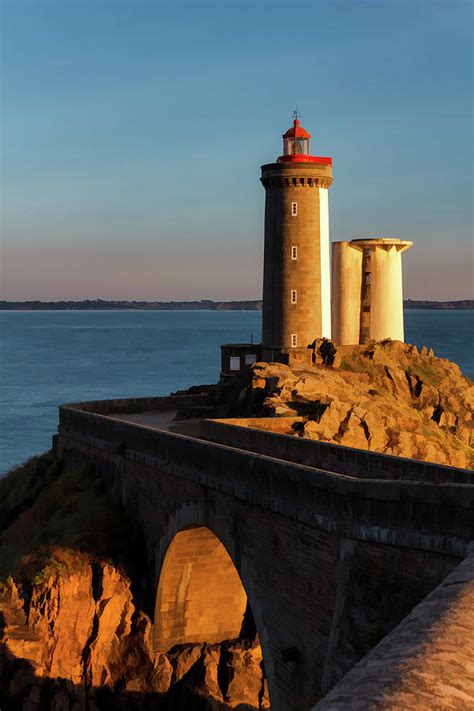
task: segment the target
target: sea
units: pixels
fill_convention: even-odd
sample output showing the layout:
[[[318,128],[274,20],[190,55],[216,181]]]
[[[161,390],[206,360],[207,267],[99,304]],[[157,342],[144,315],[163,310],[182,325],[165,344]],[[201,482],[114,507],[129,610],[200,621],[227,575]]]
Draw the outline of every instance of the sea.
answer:
[[[51,436],[57,431],[58,405],[67,402],[136,396],[157,396],[198,384],[218,382],[220,368],[220,345],[229,342],[259,342],[261,333],[261,312],[257,311],[0,311],[1,360],[0,389],[0,475],[34,455],[47,450],[51,445]],[[406,310],[405,315],[405,338],[407,342],[433,348],[436,355],[456,361],[466,375],[474,379],[474,311]]]

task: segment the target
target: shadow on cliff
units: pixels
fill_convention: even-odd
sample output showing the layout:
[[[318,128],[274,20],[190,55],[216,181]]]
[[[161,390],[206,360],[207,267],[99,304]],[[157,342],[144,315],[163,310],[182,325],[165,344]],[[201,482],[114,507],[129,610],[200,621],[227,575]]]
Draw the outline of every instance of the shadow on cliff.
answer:
[[[49,452],[15,469],[0,480],[0,582],[10,576],[21,580],[25,597],[28,598],[28,587],[50,571],[54,561],[54,550],[68,549],[73,557],[75,552],[89,556],[92,561],[108,562],[123,573],[131,582],[131,587],[137,606],[149,615],[153,615],[154,593],[149,580],[146,542],[140,529],[131,523],[125,511],[111,502],[100,477],[96,476],[93,467],[87,466],[73,470],[65,469],[62,462]]]
[[[213,697],[196,694],[192,687],[196,682],[191,669],[168,693],[129,691],[107,687],[93,687],[86,684],[75,684],[63,678],[50,678],[37,675],[33,666],[28,660],[16,657],[9,652],[5,637],[4,613],[0,612],[0,710],[5,711],[16,711],[23,709],[43,711],[54,708],[60,708],[64,711],[81,709],[104,711],[258,711],[257,707],[247,704],[231,705],[218,701]]]
[[[257,711],[257,706],[249,704],[230,705],[218,699],[207,686],[205,645],[196,663],[165,691],[153,691],[153,660],[146,657],[138,644],[122,647],[123,669],[120,661],[113,687],[88,683],[87,660],[83,659],[84,667],[83,683],[75,683],[59,676],[43,677],[34,665],[42,663],[44,650],[52,645],[45,642],[45,629],[38,631],[38,620],[28,622],[32,612],[45,617],[44,605],[51,607],[51,581],[57,586],[58,579],[68,579],[88,566],[94,572],[109,564],[129,581],[135,612],[132,617],[132,625],[136,623],[136,634],[128,635],[134,639],[140,637],[141,612],[153,619],[154,591],[147,575],[148,562],[144,537],[137,526],[131,524],[124,510],[112,503],[92,466],[69,470],[51,452],[28,462],[0,480],[0,711],[15,711],[22,708],[29,711],[56,708],[112,711],[116,709],[157,709],[161,711]],[[127,664],[134,664],[139,673],[131,681],[127,674]],[[224,695],[219,689],[226,680],[216,678],[216,693]],[[222,678],[222,671],[216,665],[215,673]],[[92,596],[96,599],[93,574]],[[77,610],[71,609],[69,614],[76,615]],[[125,689],[127,684],[137,690]]]

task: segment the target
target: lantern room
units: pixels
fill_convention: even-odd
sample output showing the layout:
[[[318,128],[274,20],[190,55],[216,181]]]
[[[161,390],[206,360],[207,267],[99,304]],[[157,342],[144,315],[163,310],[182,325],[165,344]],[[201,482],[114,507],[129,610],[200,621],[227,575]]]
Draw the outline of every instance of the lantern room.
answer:
[[[277,163],[286,163],[303,162],[320,163],[328,165],[332,165],[332,159],[327,157],[318,157],[310,155],[310,143],[311,135],[300,124],[298,116],[296,114],[292,127],[283,134],[283,155],[277,159]]]
[[[293,127],[289,129],[283,136],[283,155],[299,155],[306,156],[310,155],[309,149],[311,136],[305,129],[300,126],[299,118],[294,119]]]

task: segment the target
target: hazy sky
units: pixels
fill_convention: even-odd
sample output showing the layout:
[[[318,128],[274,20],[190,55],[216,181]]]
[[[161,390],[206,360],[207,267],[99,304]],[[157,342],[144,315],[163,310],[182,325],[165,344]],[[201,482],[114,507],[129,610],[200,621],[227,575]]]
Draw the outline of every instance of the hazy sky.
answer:
[[[166,2],[2,0],[2,46],[2,299],[120,299],[255,298],[261,297],[264,191],[259,182],[259,166],[281,154],[281,134],[289,127],[295,103],[303,111],[302,124],[313,134],[312,153],[334,156],[334,180],[330,193],[331,239],[386,235],[414,240],[416,246],[404,255],[406,297],[450,299],[473,297],[472,194],[472,2],[468,0],[368,0],[272,1]]]

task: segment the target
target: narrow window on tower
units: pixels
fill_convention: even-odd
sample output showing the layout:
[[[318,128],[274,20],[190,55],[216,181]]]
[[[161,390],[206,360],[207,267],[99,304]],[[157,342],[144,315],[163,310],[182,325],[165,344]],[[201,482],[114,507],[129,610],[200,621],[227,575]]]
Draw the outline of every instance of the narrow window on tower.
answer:
[[[297,260],[297,246],[292,246],[291,249],[291,256],[292,260]]]
[[[291,205],[291,212],[292,216],[297,216],[297,202],[292,202]]]
[[[291,346],[294,348],[298,347],[297,346],[297,334],[291,334]]]
[[[296,290],[292,290],[291,293],[291,302],[292,304],[296,304],[297,302],[297,292]]]
[[[363,305],[362,312],[362,329],[369,329],[370,327],[370,306],[368,305]]]

